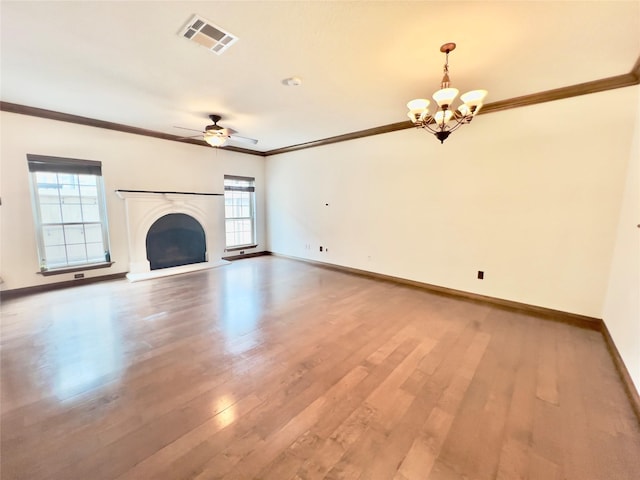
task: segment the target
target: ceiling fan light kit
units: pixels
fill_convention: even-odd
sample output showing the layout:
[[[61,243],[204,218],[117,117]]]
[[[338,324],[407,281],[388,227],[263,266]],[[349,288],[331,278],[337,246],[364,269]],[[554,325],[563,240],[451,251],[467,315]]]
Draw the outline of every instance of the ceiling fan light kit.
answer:
[[[203,135],[204,140],[210,145],[214,147],[219,147],[225,144],[227,140],[227,137],[217,133],[213,133],[205,132]]]
[[[214,147],[219,147],[225,144],[229,136],[229,130],[224,128],[217,125],[217,122],[221,120],[221,116],[217,115],[209,115],[209,117],[213,123],[213,124],[205,127],[205,131],[203,133],[203,138],[205,142]]]
[[[453,131],[457,130],[461,125],[470,123],[473,118],[477,115],[483,105],[483,101],[488,92],[484,90],[474,90],[461,95],[459,99],[463,102],[456,110],[452,109],[452,104],[460,91],[450,86],[448,59],[449,53],[456,48],[456,43],[446,43],[440,47],[440,51],[445,54],[446,58],[440,90],[436,91],[432,96],[437,105],[437,109],[432,115],[429,111],[430,100],[424,99],[413,99],[406,104],[409,109],[408,116],[417,128],[422,128],[434,134],[442,144]]]

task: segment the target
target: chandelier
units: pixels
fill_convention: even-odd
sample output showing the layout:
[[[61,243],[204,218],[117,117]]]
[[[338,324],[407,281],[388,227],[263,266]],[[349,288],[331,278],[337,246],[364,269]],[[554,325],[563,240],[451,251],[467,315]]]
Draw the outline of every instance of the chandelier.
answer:
[[[452,104],[459,93],[458,89],[450,87],[449,69],[448,62],[449,53],[456,48],[456,43],[446,43],[439,48],[441,52],[445,53],[446,57],[441,85],[441,89],[435,92],[432,96],[438,107],[435,113],[431,114],[428,109],[430,101],[426,99],[414,99],[406,104],[409,109],[408,116],[417,128],[422,128],[433,133],[442,144],[453,131],[457,130],[461,125],[469,123],[480,110],[488,92],[484,90],[474,90],[461,95],[459,99],[463,102],[456,110],[452,109]]]

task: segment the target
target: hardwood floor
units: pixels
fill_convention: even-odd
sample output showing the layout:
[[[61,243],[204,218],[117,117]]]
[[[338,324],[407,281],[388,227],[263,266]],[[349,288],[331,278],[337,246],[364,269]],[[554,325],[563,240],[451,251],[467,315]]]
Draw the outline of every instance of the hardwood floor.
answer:
[[[123,279],[13,299],[2,303],[1,475],[3,479],[293,479],[543,479],[638,479],[640,470],[640,429],[600,333],[520,313],[275,257],[257,257],[208,271],[130,284]]]

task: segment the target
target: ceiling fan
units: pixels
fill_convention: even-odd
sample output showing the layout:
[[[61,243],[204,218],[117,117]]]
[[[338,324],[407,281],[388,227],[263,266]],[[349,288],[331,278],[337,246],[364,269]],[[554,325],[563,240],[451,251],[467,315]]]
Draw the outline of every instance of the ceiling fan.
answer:
[[[221,120],[221,115],[212,114],[208,116],[214,124],[205,127],[204,131],[196,130],[188,128],[175,126],[175,128],[199,132],[199,135],[195,135],[181,138],[196,138],[202,136],[203,140],[212,146],[217,147],[224,145],[229,140],[240,143],[257,144],[258,140],[237,135],[236,131],[232,129],[219,126],[217,122]]]

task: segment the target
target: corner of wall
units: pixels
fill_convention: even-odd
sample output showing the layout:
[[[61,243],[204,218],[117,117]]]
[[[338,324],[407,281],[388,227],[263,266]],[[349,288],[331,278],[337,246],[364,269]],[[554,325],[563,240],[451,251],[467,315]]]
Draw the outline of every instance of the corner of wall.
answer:
[[[615,243],[603,313],[604,322],[638,392],[640,388],[640,86],[636,86],[636,114],[634,134],[630,148],[626,180],[622,199]]]

